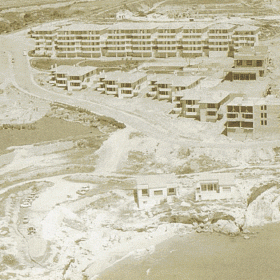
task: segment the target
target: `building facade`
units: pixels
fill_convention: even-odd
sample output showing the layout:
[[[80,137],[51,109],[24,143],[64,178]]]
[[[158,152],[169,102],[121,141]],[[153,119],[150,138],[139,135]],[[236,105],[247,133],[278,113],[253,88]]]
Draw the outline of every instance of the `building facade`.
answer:
[[[197,22],[179,23],[123,22],[107,26],[108,25],[86,24],[73,24],[47,30],[35,31],[39,34],[35,34],[36,46],[35,52],[39,55],[45,52],[50,52],[50,43],[52,42],[51,54],[60,57],[86,57],[90,58],[107,57],[136,57],[140,58],[157,57],[161,58],[174,57],[194,57],[207,55],[212,56],[226,56],[235,43],[237,49],[244,45],[249,46],[256,45],[258,41],[259,32],[251,27],[240,27],[238,32],[234,34],[235,25],[202,23]],[[246,33],[253,33],[252,35]]]
[[[127,97],[132,97],[136,96],[148,87],[147,77],[146,73],[142,72],[125,72],[117,71],[114,72],[101,73],[98,78],[97,86],[97,90],[108,95],[112,95],[116,96],[120,98]]]
[[[54,66],[51,70],[51,78],[49,82],[51,84],[56,86],[70,91],[75,90],[80,90],[86,88],[91,85],[92,85],[93,81],[92,81],[91,77],[97,73],[97,68],[88,66],[86,67],[80,67],[64,65],[60,65],[62,66]]]
[[[230,93],[225,91],[198,89],[195,88],[190,90],[185,90],[177,93],[174,103],[174,107],[173,111],[179,114],[184,117],[196,119],[205,122],[215,122],[223,117],[223,113],[221,109],[223,105],[230,100]]]
[[[280,99],[273,96],[268,96],[264,98],[242,98],[240,97],[236,98],[227,104],[227,136],[239,140],[253,139],[270,137],[271,138],[275,138],[279,137],[280,133]]]
[[[266,75],[269,58],[268,48],[265,46],[257,46],[253,47],[243,47],[239,49],[239,51],[234,54],[234,67],[226,70],[225,75],[226,79],[233,81],[234,80],[256,80],[260,77],[264,77]]]
[[[232,199],[236,195],[235,178],[234,174],[228,173],[211,173],[207,174],[202,174],[199,179],[196,185],[195,194],[195,201],[213,200],[228,199]]]
[[[134,197],[137,204],[138,208],[143,209],[143,208],[152,207],[165,201],[170,203],[174,197],[179,197],[179,189],[176,180],[175,176],[168,174],[164,174],[162,175],[152,175],[142,176],[137,178],[137,185],[134,191]]]

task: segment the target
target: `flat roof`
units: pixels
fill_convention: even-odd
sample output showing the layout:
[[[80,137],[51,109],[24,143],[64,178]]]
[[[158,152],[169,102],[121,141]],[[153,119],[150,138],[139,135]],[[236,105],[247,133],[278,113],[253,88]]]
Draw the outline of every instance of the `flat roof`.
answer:
[[[203,29],[208,27],[212,24],[211,23],[201,22],[189,22],[187,23],[183,23],[183,29]]]
[[[105,81],[113,80],[117,80],[118,82],[127,83],[132,83],[137,81],[147,76],[147,74],[143,72],[127,72],[115,71],[113,72],[109,72],[103,73],[102,72],[101,77],[103,76]]]
[[[177,181],[176,178],[175,174],[163,174],[159,175],[148,175],[140,176],[136,178],[137,188],[136,186],[137,189],[150,188],[166,188],[168,184],[169,185],[174,185],[171,187],[175,187],[176,181]]]
[[[256,103],[256,105],[273,105],[280,106],[280,98],[275,96],[276,95],[269,95],[264,98],[260,98]]]
[[[182,100],[199,100],[199,103],[218,103],[220,102],[229,95],[230,95],[230,93],[226,91],[220,90],[219,91],[215,90],[195,89],[187,89],[180,92],[184,95],[183,96],[181,99]]]
[[[199,175],[199,182],[202,183],[205,181],[218,181],[220,186],[225,185],[235,185],[235,175],[231,173],[203,173]]]
[[[229,106],[254,106],[259,99],[260,98],[247,98],[241,97],[237,97],[232,100],[232,101],[227,104]]]
[[[41,26],[36,28],[32,28],[32,30],[36,32],[37,31],[54,31],[59,29],[59,27],[51,25],[52,26]]]
[[[99,30],[103,30],[108,28],[108,25],[89,24],[88,24],[81,23],[79,24],[75,24],[67,25],[63,26],[60,30],[63,31],[82,31]]]
[[[189,86],[198,81],[204,78],[205,77],[199,76],[178,76],[170,74],[165,74],[167,75],[155,75],[157,76],[156,78],[157,84],[170,84],[174,86]]]
[[[235,29],[235,31],[256,31],[260,29],[260,27],[249,25],[242,25],[244,26],[240,26]]]
[[[109,30],[125,30],[142,29],[154,29],[158,27],[159,25],[159,24],[151,22],[120,22],[122,23],[117,23],[110,26],[109,25]]]
[[[222,30],[226,30],[224,29],[228,30],[233,29],[237,26],[229,23],[217,23],[215,24],[214,24],[210,26],[209,25],[209,29]]]
[[[97,69],[97,67],[87,66],[83,67],[79,66],[61,65],[55,68],[51,69],[56,71],[56,73],[66,73],[70,76],[81,76],[86,74]]]

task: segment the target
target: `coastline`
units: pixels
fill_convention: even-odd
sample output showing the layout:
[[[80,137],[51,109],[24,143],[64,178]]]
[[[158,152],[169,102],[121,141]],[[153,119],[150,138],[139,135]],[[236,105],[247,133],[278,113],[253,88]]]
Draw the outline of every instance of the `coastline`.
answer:
[[[98,278],[92,278],[100,280],[112,279],[116,280],[120,279],[124,280],[129,279],[188,279],[192,280],[213,279],[242,279],[246,280],[251,279],[266,279],[275,280],[279,279],[280,268],[277,261],[280,256],[280,222],[250,228],[251,232],[248,239],[241,236],[232,237],[216,233],[193,233],[189,235],[180,236],[176,235],[158,244],[155,249],[155,252],[145,259],[138,259],[132,255],[115,264],[102,272]]]

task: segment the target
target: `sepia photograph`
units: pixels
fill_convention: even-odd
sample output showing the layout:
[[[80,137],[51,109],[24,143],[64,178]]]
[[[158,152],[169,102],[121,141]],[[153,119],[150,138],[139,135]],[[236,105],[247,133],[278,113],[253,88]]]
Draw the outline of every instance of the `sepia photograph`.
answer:
[[[0,0],[0,280],[280,280],[280,0],[32,0]]]

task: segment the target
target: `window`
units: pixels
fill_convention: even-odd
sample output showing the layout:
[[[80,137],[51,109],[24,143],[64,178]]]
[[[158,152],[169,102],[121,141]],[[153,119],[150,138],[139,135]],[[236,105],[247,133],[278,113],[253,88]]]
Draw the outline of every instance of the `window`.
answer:
[[[214,111],[211,111],[207,112],[207,115],[210,116],[215,116],[216,114],[216,112]]]
[[[261,113],[261,118],[267,118],[267,113]]]
[[[207,106],[207,108],[215,108],[217,106],[214,104],[208,103]]]
[[[261,125],[267,125],[267,120],[261,120]]]
[[[203,184],[201,184],[201,189],[202,191],[206,191],[207,189],[207,185]]]
[[[267,106],[266,105],[262,105],[264,106],[261,106],[261,110],[267,110]]]
[[[148,189],[142,189],[142,196],[148,196]]]
[[[154,195],[163,195],[163,191],[161,190],[155,190],[154,193]]]
[[[246,63],[247,66],[252,66],[252,60],[247,60]]]
[[[167,193],[169,195],[175,195],[175,188],[168,188]]]
[[[242,60],[237,60],[237,66],[242,66]]]
[[[258,67],[261,67],[263,65],[263,61],[261,60],[257,60],[257,63],[256,63]]]

